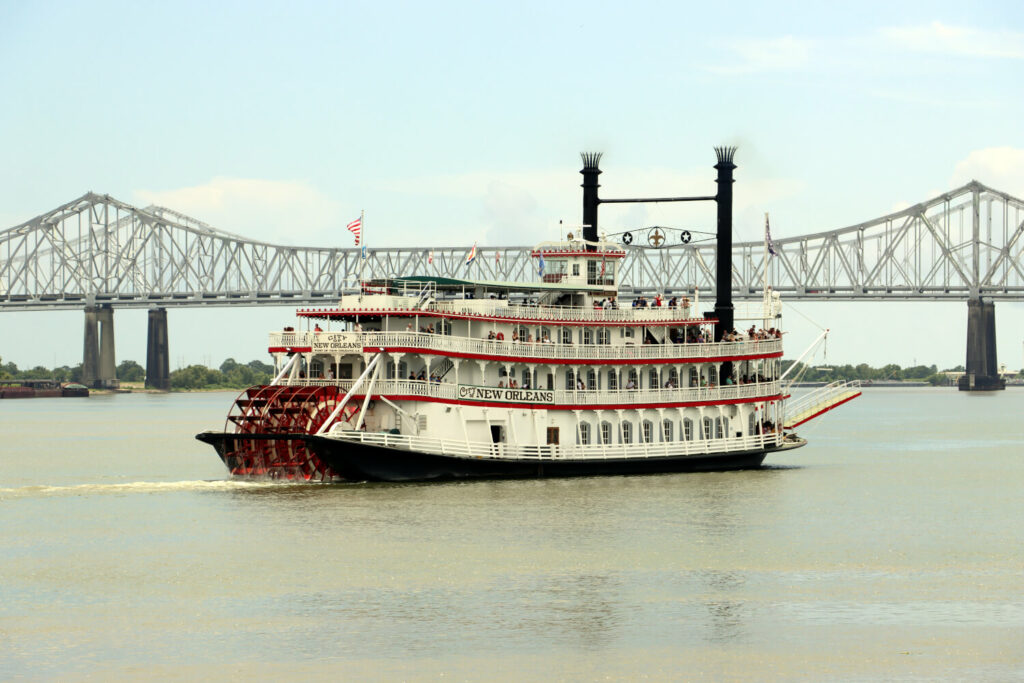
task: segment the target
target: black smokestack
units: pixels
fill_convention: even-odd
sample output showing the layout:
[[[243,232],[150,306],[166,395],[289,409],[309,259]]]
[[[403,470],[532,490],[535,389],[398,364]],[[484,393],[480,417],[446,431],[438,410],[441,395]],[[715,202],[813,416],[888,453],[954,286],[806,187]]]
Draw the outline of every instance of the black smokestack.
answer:
[[[715,331],[715,340],[720,341],[723,334],[734,327],[734,309],[731,297],[732,283],[732,230],[733,208],[733,170],[737,167],[733,162],[736,147],[715,147],[718,162],[715,167],[718,171],[716,200],[717,204],[717,252],[715,316],[718,320]]]
[[[593,242],[598,241],[598,206],[600,202],[598,195],[599,182],[598,177],[601,173],[599,165],[603,153],[586,153],[580,153],[584,167],[580,172],[583,176],[583,225],[583,239]]]

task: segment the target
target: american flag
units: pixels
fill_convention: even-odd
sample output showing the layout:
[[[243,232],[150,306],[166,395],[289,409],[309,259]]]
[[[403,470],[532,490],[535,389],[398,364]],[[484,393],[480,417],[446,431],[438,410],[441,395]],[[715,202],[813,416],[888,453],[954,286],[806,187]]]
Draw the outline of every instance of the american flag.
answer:
[[[355,245],[358,246],[360,245],[361,233],[362,219],[361,217],[351,222],[347,225],[347,229],[352,232],[355,238]]]
[[[428,254],[428,264],[432,264],[434,256],[434,253],[432,249]]]
[[[467,254],[466,265],[468,266],[475,260],[477,253],[477,247],[475,242],[474,244],[468,255]]]

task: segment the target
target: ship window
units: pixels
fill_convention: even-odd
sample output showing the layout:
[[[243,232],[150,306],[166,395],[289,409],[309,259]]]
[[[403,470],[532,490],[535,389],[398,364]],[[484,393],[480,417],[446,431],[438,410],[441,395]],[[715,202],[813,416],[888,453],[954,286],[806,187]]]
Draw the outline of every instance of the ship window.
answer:
[[[713,422],[712,417],[704,417],[702,421],[703,428],[702,433],[702,439],[707,440],[712,438]]]
[[[612,426],[610,422],[606,421],[601,421],[601,443],[607,445],[612,444]]]
[[[728,427],[728,418],[720,417],[715,419],[715,438],[720,439],[725,437]]]
[[[599,284],[598,275],[598,262],[595,260],[588,260],[587,262],[588,284],[594,285],[595,284]]]
[[[597,380],[597,373],[594,369],[590,369],[587,373],[587,389],[591,391],[595,391],[598,389]]]
[[[442,318],[438,322],[436,326],[437,332],[441,334],[450,335],[452,334],[452,327],[450,321],[446,319]]]
[[[675,388],[679,386],[678,376],[678,372],[676,368],[671,368],[669,372],[669,376],[668,381],[671,385],[671,387]]]
[[[717,385],[717,369],[713,366],[708,366],[708,385],[713,386]]]
[[[614,369],[610,369],[608,372],[608,391],[618,391],[618,382],[617,371]]]
[[[652,421],[648,420],[644,420],[642,424],[642,438],[644,443],[651,443],[653,439],[654,430]]]
[[[621,442],[625,444],[632,444],[632,439],[633,426],[630,422],[624,421],[621,424]]]
[[[580,272],[580,266],[578,262],[572,264],[572,275],[575,276],[579,276]]]
[[[546,327],[542,327],[539,331],[539,337],[537,341],[546,343],[551,341],[550,330]]]
[[[638,373],[636,369],[630,369],[628,375],[627,388],[638,389],[639,387],[639,382]],[[632,383],[632,387],[628,386]]]
[[[611,336],[610,331],[607,327],[603,327],[598,329],[597,334],[597,343],[606,345],[611,343],[610,340]]]
[[[578,443],[582,445],[589,445],[591,442],[591,425],[587,422],[583,421],[578,424]]]
[[[756,412],[751,412],[749,416],[748,423],[748,435],[754,435],[756,432]]]
[[[547,444],[551,445],[555,445],[559,444],[559,427],[548,427],[546,431],[547,433]]]
[[[657,368],[652,367],[649,371],[649,378],[648,389],[655,389],[659,387],[659,374]]]
[[[692,419],[688,418],[683,418],[682,423],[683,435],[685,440],[690,441],[694,439],[693,427],[693,423]]]
[[[691,367],[689,373],[689,386],[699,386],[699,378],[698,373],[696,367]]]
[[[582,343],[588,345],[594,343],[593,334],[593,330],[589,328],[583,328],[582,333]]]
[[[624,328],[620,328],[620,334],[626,338],[630,339],[634,338],[634,329],[631,327]]]
[[[561,340],[562,344],[572,344],[572,329],[568,327],[561,327]]]
[[[664,419],[662,425],[662,441],[667,442],[673,441],[673,422],[669,419]]]
[[[567,368],[565,378],[565,386],[566,390],[575,390],[576,386],[574,372],[571,368]]]

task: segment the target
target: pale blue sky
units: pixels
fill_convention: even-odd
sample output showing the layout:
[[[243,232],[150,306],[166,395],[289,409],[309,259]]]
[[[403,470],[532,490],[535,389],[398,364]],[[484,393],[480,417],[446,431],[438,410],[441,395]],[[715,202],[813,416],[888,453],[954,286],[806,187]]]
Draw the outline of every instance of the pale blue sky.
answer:
[[[157,202],[233,232],[281,243],[348,246],[344,225],[365,208],[370,245],[521,244],[551,237],[558,220],[579,221],[578,151],[603,150],[605,195],[713,192],[713,144],[739,144],[736,196],[739,237],[754,240],[766,210],[779,237],[843,227],[925,199],[972,178],[1024,197],[1024,95],[1024,23],[1017,3],[772,3],[522,3],[44,3],[0,3],[0,143],[0,229],[12,226],[93,189],[139,205]],[[962,364],[967,306],[932,304],[817,304],[799,308],[835,333],[829,348],[831,362]],[[171,311],[172,364],[265,356],[265,332],[291,316],[291,310]],[[80,362],[81,313],[0,314],[0,357],[24,365]],[[602,209],[606,226],[708,220],[691,208],[633,206]],[[1020,368],[1024,306],[1000,303],[997,315],[1000,360]],[[145,357],[145,312],[117,312],[118,359]],[[813,336],[810,327],[791,315],[793,355]]]

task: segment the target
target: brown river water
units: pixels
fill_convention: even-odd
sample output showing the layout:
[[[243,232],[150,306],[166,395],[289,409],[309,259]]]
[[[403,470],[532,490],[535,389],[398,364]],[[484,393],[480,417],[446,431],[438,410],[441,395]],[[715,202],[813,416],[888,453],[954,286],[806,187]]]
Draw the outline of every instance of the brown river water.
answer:
[[[800,430],[812,444],[768,459],[763,469],[740,472],[429,484],[287,484],[229,480],[213,449],[192,439],[196,432],[221,426],[233,394],[122,395],[0,402],[0,680],[596,680],[1024,680],[1024,388],[983,396],[942,389],[876,389]]]

